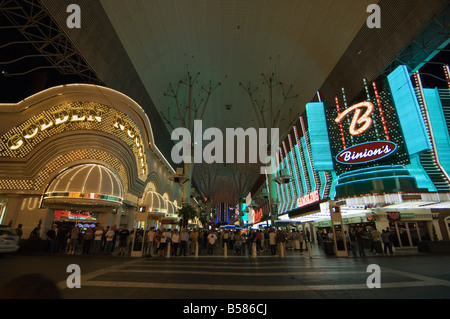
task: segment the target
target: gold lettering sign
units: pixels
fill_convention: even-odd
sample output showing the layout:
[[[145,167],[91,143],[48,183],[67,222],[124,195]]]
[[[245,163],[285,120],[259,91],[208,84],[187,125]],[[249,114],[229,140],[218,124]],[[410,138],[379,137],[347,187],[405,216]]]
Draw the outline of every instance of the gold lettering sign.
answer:
[[[141,137],[131,123],[129,122],[121,116],[117,115],[113,126],[116,128],[126,132],[126,135],[130,138],[137,149],[140,167],[142,174],[145,174],[146,170],[145,163],[146,165],[145,157],[145,153]]]
[[[38,118],[35,122],[27,125],[23,128],[21,134],[15,134],[10,137],[7,142],[7,145],[10,150],[16,150],[25,145],[26,140],[29,140],[37,136],[37,134],[51,128],[51,127],[60,125],[64,123],[72,122],[93,121],[101,122],[103,111],[91,108],[86,109],[80,108],[71,108],[69,109],[63,109],[52,113],[53,119],[49,120],[43,116]]]

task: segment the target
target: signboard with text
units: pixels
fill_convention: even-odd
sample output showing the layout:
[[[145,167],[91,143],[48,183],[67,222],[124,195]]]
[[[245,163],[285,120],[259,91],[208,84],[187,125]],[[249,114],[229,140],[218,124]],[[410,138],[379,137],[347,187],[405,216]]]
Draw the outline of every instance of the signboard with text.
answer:
[[[335,169],[338,175],[350,171],[380,165],[409,164],[409,159],[394,105],[390,94],[387,89],[379,93],[377,87],[374,82],[371,89],[366,85],[367,100],[347,106],[344,95],[343,101],[336,97],[334,103],[329,103],[326,112],[331,151],[334,161]]]

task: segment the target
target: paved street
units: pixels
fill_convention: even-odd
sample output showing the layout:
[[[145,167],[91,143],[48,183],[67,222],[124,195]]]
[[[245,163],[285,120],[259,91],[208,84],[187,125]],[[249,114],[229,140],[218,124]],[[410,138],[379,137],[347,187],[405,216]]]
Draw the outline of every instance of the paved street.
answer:
[[[14,278],[27,273],[39,273],[53,280],[60,288],[64,299],[108,299],[112,298],[131,299],[290,299],[395,298],[421,299],[434,298],[450,298],[450,256],[410,255],[354,257],[343,258],[329,257],[314,249],[315,253],[310,257],[307,252],[302,255],[298,252],[287,252],[286,257],[258,256],[254,258],[248,256],[220,255],[212,256],[162,257],[140,258],[109,256],[94,256],[35,254],[18,254],[6,255],[0,258],[0,286]],[[71,273],[66,271],[69,264],[79,265],[81,273],[81,288],[68,288],[66,280]],[[380,267],[381,288],[368,289],[367,280],[372,273],[367,267],[374,264]]]

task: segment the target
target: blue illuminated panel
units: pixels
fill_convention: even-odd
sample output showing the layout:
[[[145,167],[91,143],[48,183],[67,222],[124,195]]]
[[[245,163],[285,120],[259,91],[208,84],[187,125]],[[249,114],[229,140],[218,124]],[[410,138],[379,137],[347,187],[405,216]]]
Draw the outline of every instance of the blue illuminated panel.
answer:
[[[417,100],[411,80],[406,66],[400,66],[387,76],[387,78],[392,96],[397,111],[398,117],[408,151],[409,155],[416,154],[425,150],[431,149],[424,121],[423,120],[419,104]]]

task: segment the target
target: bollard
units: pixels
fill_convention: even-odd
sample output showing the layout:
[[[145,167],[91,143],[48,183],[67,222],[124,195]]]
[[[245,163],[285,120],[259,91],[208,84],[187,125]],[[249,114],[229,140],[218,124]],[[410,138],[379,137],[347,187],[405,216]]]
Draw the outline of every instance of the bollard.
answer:
[[[171,254],[171,245],[169,241],[167,244],[167,252],[166,257],[169,258],[170,258]]]
[[[308,244],[309,257],[312,258],[312,253],[311,244],[309,241]]]
[[[256,243],[252,243],[252,258],[256,258]]]
[[[227,258],[227,243],[224,243],[224,258]]]
[[[285,250],[284,243],[280,243],[279,256],[280,258],[284,258],[285,256]]]
[[[195,245],[195,258],[198,258],[198,242],[196,242]]]

